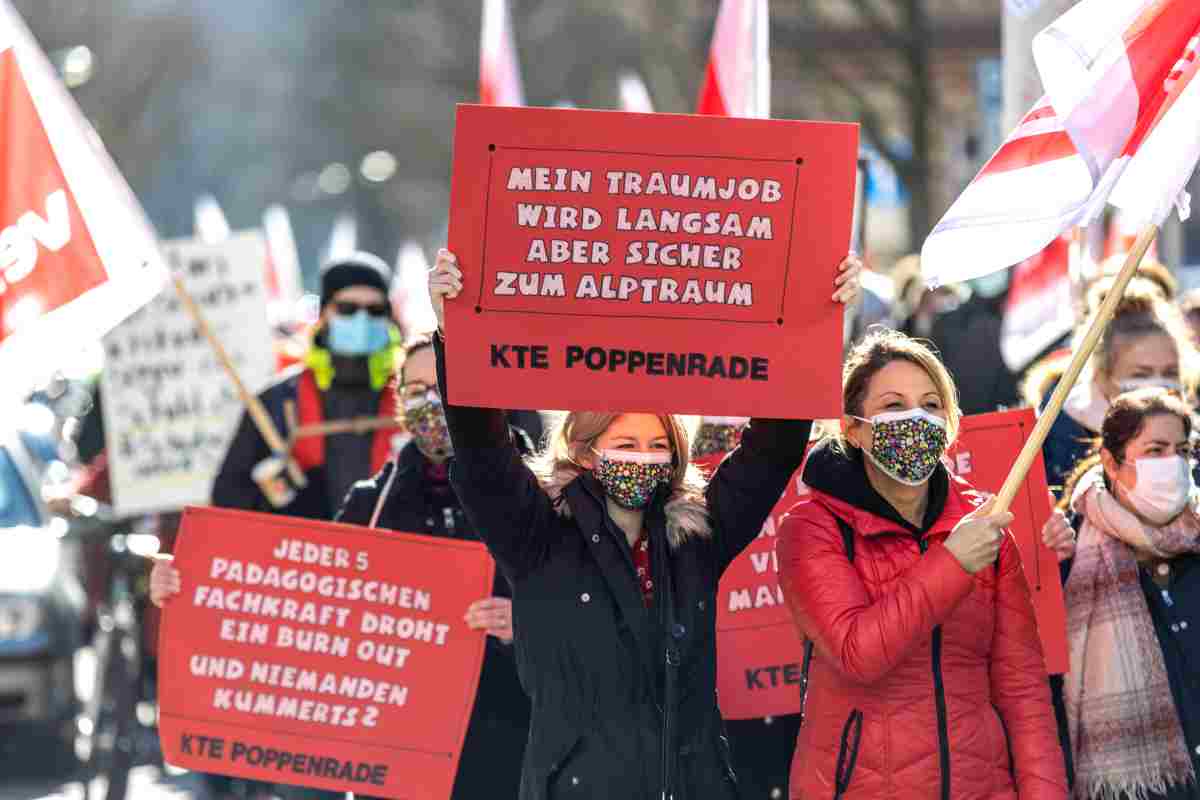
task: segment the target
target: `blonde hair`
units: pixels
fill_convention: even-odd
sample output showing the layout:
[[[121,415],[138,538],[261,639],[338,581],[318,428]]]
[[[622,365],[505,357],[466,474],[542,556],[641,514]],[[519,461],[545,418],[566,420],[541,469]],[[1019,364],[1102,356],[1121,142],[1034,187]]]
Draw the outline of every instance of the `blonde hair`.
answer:
[[[547,484],[572,479],[586,470],[582,463],[601,437],[621,414],[617,412],[570,411],[554,422],[547,434],[545,448],[529,460],[530,467],[543,484]],[[658,414],[658,418],[665,429],[673,456],[673,464],[670,479],[671,500],[688,499],[702,503],[707,482],[698,467],[690,462],[691,436],[682,415]]]
[[[946,415],[948,445],[955,440],[962,414],[954,381],[938,356],[923,342],[891,329],[878,329],[871,332],[850,351],[843,368],[843,409],[845,414],[862,417],[864,413],[863,406],[871,380],[879,371],[892,362],[902,360],[920,367],[931,379],[941,399]],[[845,452],[848,442],[839,431],[837,438]]]
[[[1194,382],[1196,356],[1187,324],[1178,308],[1163,298],[1159,292],[1143,283],[1131,281],[1103,332],[1090,362],[1090,367],[1094,375],[1101,378],[1108,378],[1115,363],[1118,350],[1138,338],[1149,335],[1160,335],[1171,339],[1175,345],[1179,359],[1181,381],[1190,385]],[[1087,321],[1077,329],[1074,345],[1077,347],[1098,311],[1093,310]]]

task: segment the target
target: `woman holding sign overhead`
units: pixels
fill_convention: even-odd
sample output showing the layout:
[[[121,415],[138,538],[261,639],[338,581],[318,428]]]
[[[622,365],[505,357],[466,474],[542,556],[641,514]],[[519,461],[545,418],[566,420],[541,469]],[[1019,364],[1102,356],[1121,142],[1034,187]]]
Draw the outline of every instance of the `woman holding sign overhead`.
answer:
[[[979,798],[983,800],[1060,800],[1068,795],[1041,647],[1017,548],[1003,530],[1014,515],[997,512],[944,468],[942,456],[955,435],[960,417],[956,389],[945,367],[925,346],[895,331],[874,333],[853,349],[844,366],[842,436],[814,446],[802,475],[813,496],[786,516],[777,539],[781,588],[805,641],[803,717],[789,785],[792,798]]]
[[[677,415],[569,412],[552,433],[545,454],[527,465],[514,446],[501,411],[445,405],[454,453],[450,478],[466,512],[512,585],[516,664],[532,704],[530,735],[524,759],[521,798],[734,798],[736,792],[715,695],[715,605],[718,580],[725,567],[755,537],[803,455],[812,422],[753,419],[736,449],[706,484],[690,461],[688,437]],[[430,278],[431,298],[441,326],[444,301],[459,296],[463,277],[452,254],[442,250]],[[843,261],[834,300],[854,300],[860,263],[852,257]],[[436,341],[442,397],[449,396],[441,333]]]

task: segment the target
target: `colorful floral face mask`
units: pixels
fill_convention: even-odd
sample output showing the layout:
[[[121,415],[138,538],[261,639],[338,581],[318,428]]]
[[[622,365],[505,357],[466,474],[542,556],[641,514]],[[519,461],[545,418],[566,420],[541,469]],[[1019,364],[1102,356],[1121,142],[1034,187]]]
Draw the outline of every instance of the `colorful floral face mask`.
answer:
[[[636,510],[644,508],[649,502],[659,485],[669,482],[672,470],[672,455],[666,452],[634,452],[618,450],[595,451],[599,457],[595,465],[594,473],[610,498],[624,509]]]
[[[439,394],[432,390],[421,396],[407,398],[404,403],[404,416],[406,428],[412,436],[420,452],[435,463],[443,463],[453,454],[444,410]]]
[[[919,486],[930,478],[946,449],[947,437],[945,420],[919,408],[906,411],[880,414],[868,419],[854,417],[873,426],[873,443],[871,451],[863,451],[879,469],[895,480],[906,485]]]

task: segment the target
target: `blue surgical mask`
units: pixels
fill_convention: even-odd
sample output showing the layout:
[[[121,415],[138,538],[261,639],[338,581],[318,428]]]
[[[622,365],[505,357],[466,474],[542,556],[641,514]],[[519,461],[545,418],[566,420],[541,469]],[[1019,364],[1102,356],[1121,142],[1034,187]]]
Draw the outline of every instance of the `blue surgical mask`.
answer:
[[[1009,288],[1009,275],[1007,270],[1000,270],[995,272],[969,280],[968,284],[974,294],[989,299],[997,297]]]
[[[328,341],[329,348],[336,354],[344,356],[365,356],[383,349],[389,344],[389,321],[384,318],[370,316],[366,310],[361,310],[352,315],[346,316],[335,314],[330,319]]]

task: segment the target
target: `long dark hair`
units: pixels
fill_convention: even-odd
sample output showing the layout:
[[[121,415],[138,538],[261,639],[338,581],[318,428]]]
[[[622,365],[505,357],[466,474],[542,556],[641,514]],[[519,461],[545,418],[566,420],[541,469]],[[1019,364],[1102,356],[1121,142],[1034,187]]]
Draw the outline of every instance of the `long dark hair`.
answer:
[[[1192,431],[1191,409],[1183,400],[1161,388],[1145,388],[1119,395],[1111,404],[1104,418],[1100,436],[1093,440],[1089,454],[1077,463],[1065,484],[1063,494],[1057,507],[1066,511],[1076,485],[1083,476],[1101,461],[1100,450],[1108,450],[1119,465],[1124,461],[1128,444],[1141,433],[1149,417],[1167,415],[1179,418],[1184,428],[1185,436],[1190,438]]]

